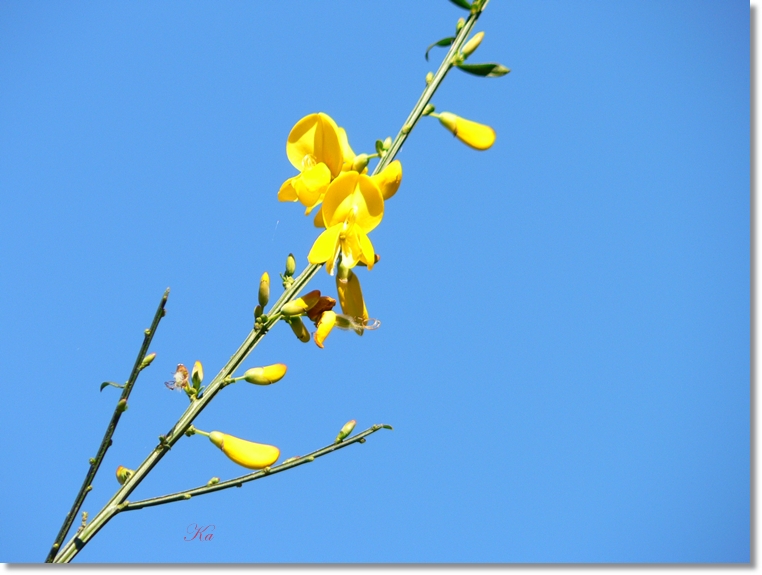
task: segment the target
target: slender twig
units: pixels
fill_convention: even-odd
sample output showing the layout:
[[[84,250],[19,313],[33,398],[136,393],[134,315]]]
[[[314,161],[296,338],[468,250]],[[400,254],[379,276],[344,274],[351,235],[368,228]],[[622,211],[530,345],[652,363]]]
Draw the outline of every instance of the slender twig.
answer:
[[[124,410],[123,406],[126,402],[143,367],[143,362],[157,328],[161,319],[165,314],[165,307],[170,291],[168,287],[163,295],[150,327],[144,334],[144,339],[129,378],[118,401],[96,456],[90,462],[90,466],[82,486],[69,512],[66,517],[46,560],[48,563],[53,561],[61,544],[65,538],[87,495],[92,488],[91,485],[108,449],[112,443],[112,438]]]
[[[158,497],[132,502],[126,502],[120,506],[119,511],[130,511],[188,499],[201,495],[235,487],[241,487],[243,483],[249,482],[287,470],[311,462],[320,457],[337,451],[357,442],[364,443],[364,438],[381,429],[391,429],[391,425],[377,424],[337,444],[334,443],[295,459],[288,460],[282,464],[222,482],[202,486]]]
[[[279,320],[282,307],[297,296],[324,264],[311,264],[299,275],[267,313],[268,320],[261,328],[252,330],[225,366],[205,389],[201,398],[194,399],[178,421],[166,435],[160,437],[160,443],[87,526],[63,547],[55,562],[69,562],[106,523],[123,508],[128,496],[188,429],[196,417],[226,384],[228,379],[242,363],[275,323]],[[435,75],[422,94],[388,150],[375,167],[373,174],[377,174],[393,160],[441,82],[452,67],[454,58],[460,50],[486,3],[482,0],[476,0],[477,7],[473,9],[469,17],[457,35]]]

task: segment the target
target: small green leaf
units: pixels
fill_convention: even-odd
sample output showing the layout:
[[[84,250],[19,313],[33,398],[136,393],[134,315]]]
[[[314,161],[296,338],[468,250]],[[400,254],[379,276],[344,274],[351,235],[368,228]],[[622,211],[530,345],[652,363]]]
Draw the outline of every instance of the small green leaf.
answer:
[[[503,76],[509,73],[511,70],[497,63],[487,63],[483,64],[458,64],[458,67],[465,72],[482,77],[498,77]]]
[[[383,428],[391,430],[393,430],[393,428],[392,426],[387,424],[383,424],[382,427]]]
[[[384,150],[384,145],[383,141],[379,140],[376,140],[375,145],[375,149],[377,154],[383,154]]]
[[[450,0],[452,3],[459,7],[469,11],[471,10],[471,4],[465,0]]]
[[[118,388],[123,388],[126,386],[123,384],[119,384],[114,382],[106,381],[107,382],[103,382],[100,386],[100,391],[102,392],[104,388],[108,386],[112,386]]]
[[[429,51],[436,46],[443,47],[450,46],[456,38],[454,37],[448,37],[440,40],[430,45],[427,49],[425,54],[425,58],[428,62]]]

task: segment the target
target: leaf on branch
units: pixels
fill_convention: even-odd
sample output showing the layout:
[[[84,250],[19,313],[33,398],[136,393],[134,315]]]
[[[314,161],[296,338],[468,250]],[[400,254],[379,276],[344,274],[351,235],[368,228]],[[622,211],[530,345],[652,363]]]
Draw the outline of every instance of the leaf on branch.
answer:
[[[119,384],[114,382],[106,381],[107,382],[103,382],[100,386],[100,391],[102,392],[104,388],[108,386],[112,386],[118,388],[122,388],[122,389],[126,386],[123,384]]]
[[[393,428],[392,426],[387,424],[383,424],[382,427],[383,428],[391,430],[393,430]]]
[[[430,45],[427,49],[425,54],[425,58],[428,62],[428,56],[431,49],[436,46],[443,47],[450,46],[456,38],[454,37],[448,37],[440,40]]]
[[[499,77],[508,74],[511,70],[499,64],[495,63],[487,63],[483,64],[458,64],[458,67],[465,72],[482,77]]]
[[[450,0],[452,3],[459,7],[469,11],[471,10],[471,4],[465,0]]]

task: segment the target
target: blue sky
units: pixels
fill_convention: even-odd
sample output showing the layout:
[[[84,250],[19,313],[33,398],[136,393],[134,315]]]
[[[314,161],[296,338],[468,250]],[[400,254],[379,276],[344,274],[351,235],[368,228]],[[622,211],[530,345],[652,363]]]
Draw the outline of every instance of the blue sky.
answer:
[[[430,118],[419,123],[402,150],[403,183],[371,238],[382,260],[372,271],[359,271],[369,311],[383,326],[361,338],[345,332],[332,333],[324,350],[297,342],[287,327],[274,330],[244,365],[288,364],[288,377],[268,389],[239,384],[226,388],[197,420],[197,426],[280,446],[284,458],[326,445],[349,418],[361,429],[383,422],[395,427],[314,463],[237,489],[115,517],[76,558],[81,562],[748,562],[750,550],[750,390],[749,11],[745,2],[492,1],[475,28],[487,33],[472,61],[499,61],[513,70],[506,78],[480,79],[453,70],[433,100],[437,108],[494,126],[498,141],[485,153],[466,148]],[[423,58],[426,45],[451,34],[461,11],[449,2],[346,2],[326,3],[3,3],[0,14],[0,245],[5,271],[0,275],[2,475],[1,515],[14,523],[0,538],[0,561],[42,562],[78,489],[110,416],[117,391],[97,391],[101,380],[125,381],[162,291],[171,286],[168,312],[151,347],[158,359],[141,376],[84,510],[94,514],[116,489],[115,467],[136,467],[186,407],[186,398],[164,387],[177,363],[201,362],[214,375],[249,332],[260,273],[277,277],[291,251],[302,268],[317,232],[298,206],[276,202],[277,189],[294,172],[285,155],[285,137],[299,117],[322,110],[346,128],[355,151],[372,151],[374,140],[396,134],[444,50]],[[201,436],[182,440],[131,497],[144,499],[242,472]],[[183,542],[188,524],[216,525],[212,542]],[[334,281],[321,271],[313,286],[331,294]]]

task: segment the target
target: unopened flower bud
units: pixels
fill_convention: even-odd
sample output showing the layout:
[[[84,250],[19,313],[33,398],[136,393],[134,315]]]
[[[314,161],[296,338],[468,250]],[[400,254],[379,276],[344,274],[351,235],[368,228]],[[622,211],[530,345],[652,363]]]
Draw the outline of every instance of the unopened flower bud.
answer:
[[[244,467],[251,469],[262,469],[271,465],[278,459],[280,452],[278,448],[274,446],[247,441],[218,431],[212,431],[209,435],[209,440],[234,462]]]
[[[277,382],[285,376],[287,370],[287,366],[279,363],[263,367],[253,368],[246,371],[243,377],[247,382],[259,385],[268,385]]]
[[[433,73],[429,71],[426,75],[425,79],[426,85],[428,85],[433,81],[434,75]]]
[[[116,475],[118,482],[122,485],[134,474],[134,470],[132,470],[122,466],[119,466],[116,471]]]
[[[128,408],[127,400],[124,398],[119,400],[116,407],[117,411],[121,413],[127,410]]]
[[[193,368],[192,372],[192,376],[193,388],[197,391],[199,390],[204,376],[203,367],[200,361],[196,361]]]
[[[220,481],[219,477],[212,477],[207,483],[207,485],[211,486],[212,485],[218,484]]]
[[[269,274],[265,271],[261,277],[259,288],[258,299],[259,304],[263,309],[269,301],[270,291],[270,283]]]
[[[459,18],[456,24],[456,32],[458,32],[462,29],[465,24],[465,19],[461,17],[462,18]]]
[[[155,358],[156,357],[156,353],[155,352],[149,354],[145,356],[141,363],[139,367],[140,370],[142,370],[149,366]]]
[[[296,317],[291,318],[288,322],[292,330],[299,340],[306,343],[310,340],[310,334],[300,317],[296,316]]]
[[[336,313],[332,311],[325,311],[322,315],[317,325],[317,329],[314,335],[314,339],[318,347],[322,348],[325,346],[322,344],[333,328],[336,322]]]
[[[294,256],[290,253],[287,258],[286,265],[285,275],[289,276],[293,276],[295,272],[296,268],[296,262]]]
[[[287,316],[296,316],[305,314],[310,309],[320,300],[320,290],[313,290],[303,296],[285,304],[281,310],[282,315]]]
[[[448,112],[441,112],[438,116],[440,123],[453,133],[459,140],[473,148],[479,150],[486,150],[492,146],[496,137],[495,131],[491,127],[467,120]]]
[[[363,153],[356,156],[353,162],[352,169],[354,171],[361,173],[365,170],[368,164],[369,160],[368,155]]]
[[[341,429],[339,433],[336,438],[335,443],[337,444],[342,442],[345,438],[349,436],[355,427],[357,421],[351,420],[345,424]]]
[[[257,305],[255,308],[254,313],[255,319],[257,319],[261,316],[263,312],[263,308],[261,305]]]
[[[484,32],[479,32],[466,42],[462,49],[462,53],[466,58],[473,53],[477,49],[481,42],[484,36]]]

